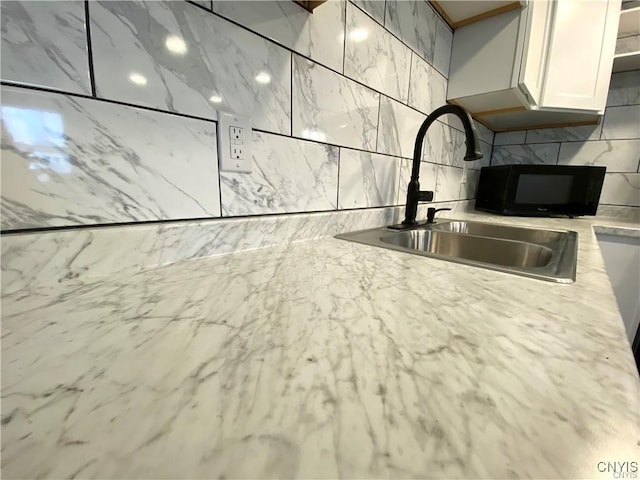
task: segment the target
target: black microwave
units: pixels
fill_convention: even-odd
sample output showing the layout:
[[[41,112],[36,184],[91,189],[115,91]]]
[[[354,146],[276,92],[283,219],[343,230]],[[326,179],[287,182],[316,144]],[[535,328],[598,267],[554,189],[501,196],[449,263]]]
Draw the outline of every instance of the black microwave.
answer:
[[[477,210],[509,215],[534,216],[549,216],[564,215],[568,216],[595,215],[598,205],[605,174],[606,167],[585,166],[533,165],[501,165],[481,168],[475,206]]]

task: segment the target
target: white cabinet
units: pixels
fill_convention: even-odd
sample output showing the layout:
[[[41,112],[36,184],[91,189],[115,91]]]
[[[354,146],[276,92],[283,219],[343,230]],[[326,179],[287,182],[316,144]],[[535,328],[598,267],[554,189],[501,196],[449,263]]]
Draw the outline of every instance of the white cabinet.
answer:
[[[508,130],[507,126],[518,128],[537,127],[545,125],[597,123],[605,107],[613,60],[621,4],[620,0],[598,1],[559,0],[555,1],[529,1],[523,8],[492,17],[457,29],[454,35],[447,99],[468,109],[478,120],[497,131]]]

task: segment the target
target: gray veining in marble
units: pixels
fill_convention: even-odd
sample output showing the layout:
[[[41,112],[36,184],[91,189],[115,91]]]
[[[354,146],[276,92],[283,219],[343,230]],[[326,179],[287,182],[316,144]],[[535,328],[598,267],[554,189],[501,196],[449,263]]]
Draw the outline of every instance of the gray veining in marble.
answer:
[[[291,118],[291,54],[285,49],[223,19],[186,2],[107,2],[90,3],[91,27],[97,92],[100,97],[213,119],[217,119],[217,109],[251,116],[253,127],[289,135]]]
[[[640,207],[640,173],[606,173],[600,199],[600,203],[605,204],[624,205],[629,206]]]
[[[251,174],[227,172],[220,172],[222,210],[223,216],[253,215],[313,211],[332,210],[337,208],[338,174],[338,147],[258,132],[253,132],[252,159],[253,170]]]
[[[622,106],[627,105],[640,104],[640,70],[634,70],[636,71],[623,72],[612,74],[607,101],[607,107],[614,106]]]
[[[634,228],[615,226],[606,226],[594,225],[593,229],[596,234],[604,234],[632,238],[636,238],[640,239],[640,228]]]
[[[448,201],[461,199],[461,191],[466,192],[466,187],[462,187],[465,182],[465,169],[461,168],[443,165],[438,165],[438,171],[436,189],[434,199],[434,201]]]
[[[191,1],[193,3],[200,5],[208,9],[209,10],[211,10],[212,6],[212,0],[188,0]]]
[[[85,284],[24,291],[3,297],[3,476],[10,478],[160,478],[384,478],[589,478],[598,476],[596,459],[637,456],[637,393],[640,383],[600,252],[588,225],[580,225],[579,282],[565,287],[332,239],[321,240],[191,262]],[[567,221],[509,219],[509,223],[567,228]]]
[[[360,8],[367,13],[381,25],[384,25],[385,7],[385,0],[349,0]]]
[[[405,209],[393,207],[303,214],[271,215],[237,219],[219,219],[110,227],[50,231],[41,233],[22,233],[1,236],[1,290],[3,294],[14,293],[28,287],[39,287],[62,282],[77,284],[88,280],[137,271],[186,260],[203,258],[330,236],[335,234],[399,223]],[[455,212],[468,211],[472,206],[462,201],[439,205],[453,208]],[[428,188],[435,189],[435,173],[422,178]],[[405,204],[406,185],[410,171],[406,168],[407,176],[400,204]],[[421,205],[418,210],[422,219],[426,216],[426,208]],[[427,172],[429,164],[423,164],[423,171]]]
[[[279,43],[313,60],[342,73],[343,63],[345,13],[345,2],[341,0],[334,0],[327,2],[310,13],[292,1],[243,1],[213,0],[213,11]]]
[[[421,190],[432,191],[435,193],[437,183],[438,165],[423,161],[422,160],[420,168],[420,186]],[[400,166],[400,180],[398,194],[398,199],[397,203],[400,205],[406,205],[407,188],[411,178],[412,160],[406,159],[402,159]],[[439,198],[434,198],[434,201],[439,201]]]
[[[436,120],[430,127],[426,134],[423,149],[423,160],[439,164],[462,167],[465,162],[463,159],[466,152],[465,135],[456,129],[440,122]]]
[[[494,141],[494,132],[479,122],[475,121],[474,120],[474,124],[480,140],[489,144],[493,145]]]
[[[573,141],[598,140],[600,138],[602,127],[602,122],[597,125],[592,125],[572,127],[551,128],[528,130],[526,132],[526,143],[543,143]]]
[[[640,105],[632,105],[630,106],[610,107],[606,109],[602,130],[601,139],[627,139],[638,138],[640,130]]]
[[[415,140],[416,135],[421,124],[425,120],[426,116],[406,106],[387,97],[382,96],[380,100],[380,117],[378,129],[377,152],[407,158],[412,158]]]
[[[492,154],[493,146],[490,144],[480,140],[480,145],[483,155],[482,159],[470,162],[464,162],[468,167],[472,169],[479,170],[483,167],[490,166]]]
[[[437,24],[436,29],[436,36],[433,65],[441,74],[448,78],[449,72],[453,38],[453,33],[446,23],[436,15],[436,20]]]
[[[91,94],[87,46],[84,1],[12,1],[4,0],[0,2],[1,14],[1,80],[66,91],[72,93]]]
[[[435,50],[437,21],[435,12],[431,8],[425,1],[417,0],[386,0],[385,27],[396,35],[427,61],[432,64],[434,60],[434,54]]]
[[[338,196],[340,209],[359,208],[365,208],[395,205],[397,201],[400,169],[402,160],[398,158],[379,154],[352,150],[342,148],[340,152],[340,165],[339,188]]]
[[[640,140],[601,140],[603,141],[576,142],[562,143],[560,149],[558,161],[558,165],[595,165],[607,167],[607,172],[637,172],[640,164]]]
[[[525,143],[526,131],[515,131],[511,132],[496,132],[493,144],[494,146],[507,145],[521,145]]]
[[[629,220],[630,221],[640,222],[640,207],[599,204],[596,216],[599,218],[604,217]]]
[[[512,145],[504,146],[493,146],[491,165],[514,164],[539,164],[556,165],[560,146],[560,143],[550,143],[546,144]]]
[[[293,103],[293,134],[302,138],[362,149],[371,151],[375,150],[378,119],[379,98],[380,94],[319,65],[294,54]]]
[[[2,230],[139,221],[147,221],[220,216],[215,123],[180,117],[87,99],[9,87],[2,88]]]
[[[349,77],[402,102],[406,103],[408,94],[412,51],[385,29],[351,3],[347,3],[347,17],[344,74]]]
[[[633,35],[617,39],[615,51],[615,55],[636,52],[640,51],[640,35]],[[640,26],[638,26],[639,31],[640,30]]]
[[[463,175],[462,182],[460,187],[460,191],[459,198],[462,200],[467,199],[471,200],[476,198],[476,194],[480,175],[480,171],[470,168],[469,164],[464,166],[466,167],[463,170]]]
[[[1,244],[2,290],[4,294],[18,291],[26,287],[73,281],[81,281],[150,268],[181,261],[249,250],[334,235],[340,233],[398,223],[401,210],[393,208],[367,210],[260,216],[238,219],[217,219],[213,220],[134,225],[123,227],[108,227],[36,233],[3,235]]]
[[[412,54],[411,75],[409,90],[408,104],[427,115],[437,108],[446,104],[447,79],[416,54]]]

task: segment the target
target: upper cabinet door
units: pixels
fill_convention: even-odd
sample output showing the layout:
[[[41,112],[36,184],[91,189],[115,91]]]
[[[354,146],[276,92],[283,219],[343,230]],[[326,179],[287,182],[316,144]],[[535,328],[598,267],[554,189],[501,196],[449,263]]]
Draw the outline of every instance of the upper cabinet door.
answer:
[[[540,107],[547,109],[569,109],[603,111],[606,101],[613,61],[621,4],[621,0],[592,1],[558,0],[552,4],[552,19],[546,72]]]

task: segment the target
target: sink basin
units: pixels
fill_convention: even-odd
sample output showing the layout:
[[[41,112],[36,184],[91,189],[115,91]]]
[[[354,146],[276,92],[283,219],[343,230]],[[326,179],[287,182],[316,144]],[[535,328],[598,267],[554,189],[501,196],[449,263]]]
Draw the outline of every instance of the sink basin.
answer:
[[[437,223],[399,231],[384,227],[337,235],[336,238],[428,257],[560,283],[571,283],[575,280],[577,253],[577,232],[567,231],[524,228],[480,222],[455,220],[447,221],[441,220]]]
[[[552,230],[545,230],[530,228],[516,227],[479,222],[459,221],[451,221],[444,223],[437,223],[432,226],[433,230],[480,236],[540,244],[548,244],[560,240],[565,232]]]
[[[551,261],[553,251],[549,248],[531,243],[517,242],[486,237],[447,233],[433,229],[431,230],[413,230],[380,237],[382,242],[412,250],[422,251],[438,255],[503,266],[520,267],[543,267]]]

